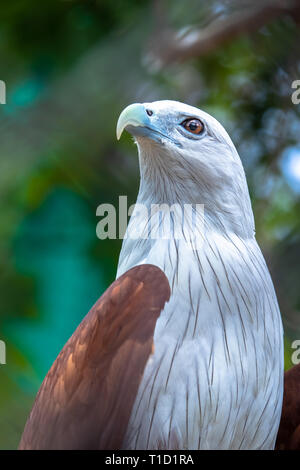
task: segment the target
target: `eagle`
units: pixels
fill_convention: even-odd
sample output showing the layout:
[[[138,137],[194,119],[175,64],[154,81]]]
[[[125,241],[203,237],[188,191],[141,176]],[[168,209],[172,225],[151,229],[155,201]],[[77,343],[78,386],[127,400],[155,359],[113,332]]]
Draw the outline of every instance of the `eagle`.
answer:
[[[91,309],[61,351],[41,385],[23,433],[19,449],[126,449],[130,450],[251,449],[300,448],[300,370],[298,366],[287,372],[284,379],[283,328],[276,295],[268,269],[255,237],[254,219],[244,170],[236,148],[222,125],[208,113],[189,105],[174,101],[163,100],[150,103],[134,103],[125,108],[119,116],[117,127],[118,140],[125,129],[133,136],[138,149],[140,173],[140,185],[137,200],[124,237],[119,260],[116,279]]]

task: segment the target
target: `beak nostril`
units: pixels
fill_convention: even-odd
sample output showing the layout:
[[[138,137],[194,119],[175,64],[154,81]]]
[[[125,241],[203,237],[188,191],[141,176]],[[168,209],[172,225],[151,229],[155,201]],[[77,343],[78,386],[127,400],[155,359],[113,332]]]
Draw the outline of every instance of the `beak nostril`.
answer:
[[[146,109],[146,114],[147,112],[148,116],[152,116],[153,115],[153,111],[149,109]]]

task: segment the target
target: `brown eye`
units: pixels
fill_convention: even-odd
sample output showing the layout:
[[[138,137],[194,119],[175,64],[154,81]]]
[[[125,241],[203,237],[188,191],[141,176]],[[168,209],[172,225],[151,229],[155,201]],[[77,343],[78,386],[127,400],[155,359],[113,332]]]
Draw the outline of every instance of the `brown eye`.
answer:
[[[194,134],[196,134],[198,135],[202,133],[204,129],[204,127],[201,121],[197,119],[188,119],[183,122],[182,125],[186,130]]]

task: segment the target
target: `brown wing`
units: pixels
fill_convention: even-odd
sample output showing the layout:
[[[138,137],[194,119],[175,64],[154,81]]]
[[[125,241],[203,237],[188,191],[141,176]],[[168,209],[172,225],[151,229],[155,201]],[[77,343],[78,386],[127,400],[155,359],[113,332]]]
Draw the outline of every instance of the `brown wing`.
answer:
[[[276,444],[276,449],[281,450],[300,450],[300,364],[285,372],[284,381],[284,393],[282,414]]]
[[[45,378],[38,393],[20,443],[19,449],[117,449],[121,448],[131,411],[143,373],[145,366],[153,347],[153,335],[157,319],[170,295],[169,283],[165,275],[158,267],[151,265],[140,265],[129,270],[112,284],[92,308],[64,347]]]

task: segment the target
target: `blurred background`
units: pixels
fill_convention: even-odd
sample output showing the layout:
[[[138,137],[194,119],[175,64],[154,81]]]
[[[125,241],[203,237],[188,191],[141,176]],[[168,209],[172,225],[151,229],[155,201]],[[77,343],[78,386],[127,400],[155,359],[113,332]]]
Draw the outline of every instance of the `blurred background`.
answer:
[[[0,449],[16,449],[36,393],[46,373],[62,347],[92,305],[114,279],[121,244],[119,240],[99,240],[96,236],[96,207],[103,202],[118,205],[118,195],[128,195],[130,205],[135,202],[139,180],[136,150],[128,134],[116,143],[115,130],[118,115],[125,106],[133,102],[173,99],[197,106],[214,115],[228,131],[239,152],[245,168],[254,210],[258,240],[272,274],[282,313],[285,330],[285,367],[292,367],[292,342],[300,337],[300,107],[292,102],[292,82],[300,79],[300,10],[298,1],[190,0],[185,1],[89,0],[18,0],[0,4],[0,79],[6,82],[6,104],[0,104],[0,300],[0,339],[6,342],[6,365],[0,365]]]

